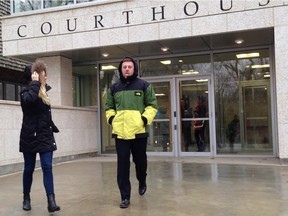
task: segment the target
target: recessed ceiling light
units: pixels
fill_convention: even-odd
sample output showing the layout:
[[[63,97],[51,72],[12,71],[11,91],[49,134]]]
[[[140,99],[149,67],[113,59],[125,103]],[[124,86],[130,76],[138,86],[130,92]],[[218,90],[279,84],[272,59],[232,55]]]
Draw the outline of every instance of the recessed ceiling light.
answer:
[[[234,41],[236,42],[234,43],[239,44],[241,44],[245,41],[242,39],[238,39]]]
[[[112,70],[117,69],[115,66],[111,65],[103,65],[102,67],[101,65],[101,70]]]
[[[250,58],[259,57],[260,55],[258,52],[256,53],[248,53],[236,54],[236,56],[238,59],[245,58]]]
[[[190,70],[189,71],[183,70],[182,73],[184,75],[190,74],[188,75],[193,74],[199,74],[199,72],[198,71]]]
[[[163,93],[157,93],[159,94],[155,93],[155,96],[165,96],[165,94]]]
[[[195,81],[197,82],[208,82],[208,79],[199,79],[197,80]]]
[[[163,47],[160,49],[164,52],[166,52],[170,49],[167,47]]]
[[[102,56],[104,57],[108,57],[110,55],[107,53],[103,53]]]
[[[251,67],[252,69],[265,68],[269,68],[270,66],[270,64],[265,64],[261,65],[252,65]]]
[[[170,65],[171,64],[171,60],[164,60],[162,61],[159,62],[165,65]]]

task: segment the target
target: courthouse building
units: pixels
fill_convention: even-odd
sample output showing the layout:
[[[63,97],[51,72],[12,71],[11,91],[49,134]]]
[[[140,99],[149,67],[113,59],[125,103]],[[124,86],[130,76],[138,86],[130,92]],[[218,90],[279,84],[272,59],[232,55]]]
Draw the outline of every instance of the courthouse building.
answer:
[[[55,136],[59,145],[55,157],[62,160],[88,154],[99,154],[106,155],[115,154],[115,144],[111,136],[111,128],[106,123],[104,105],[108,89],[118,78],[118,64],[126,55],[136,59],[139,65],[139,76],[152,84],[158,99],[158,113],[153,123],[149,128],[150,134],[147,150],[149,155],[157,156],[186,157],[277,157],[283,162],[288,159],[288,76],[286,77],[288,65],[288,0],[152,0],[148,1],[136,0],[102,0],[86,1],[77,0],[55,1],[11,0],[11,15],[2,18],[3,55],[29,62],[42,58],[48,65],[48,83],[53,87],[49,94],[53,107],[53,117],[61,132]],[[18,152],[19,133],[22,115],[18,102],[4,102],[0,101],[1,141],[0,165],[8,165],[21,163],[21,156]],[[198,116],[195,111],[199,97],[206,107],[204,115]],[[205,145],[205,149],[198,149],[197,140],[201,129],[200,143]],[[195,122],[201,122],[200,129],[194,127]]]

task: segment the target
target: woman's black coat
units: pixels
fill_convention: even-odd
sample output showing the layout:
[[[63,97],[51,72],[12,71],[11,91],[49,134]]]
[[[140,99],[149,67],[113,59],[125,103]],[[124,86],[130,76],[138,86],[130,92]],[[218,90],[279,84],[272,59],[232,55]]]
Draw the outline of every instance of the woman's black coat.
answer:
[[[23,89],[20,94],[21,102],[21,106],[23,114],[23,118],[21,131],[20,136],[20,152],[34,152],[32,153],[41,152],[55,151],[57,148],[55,141],[53,132],[59,132],[58,128],[54,124],[52,120],[51,110],[50,106],[43,103],[42,99],[38,97],[38,95],[40,88],[40,81],[31,81],[28,86]],[[47,91],[51,89],[51,87],[47,86]]]

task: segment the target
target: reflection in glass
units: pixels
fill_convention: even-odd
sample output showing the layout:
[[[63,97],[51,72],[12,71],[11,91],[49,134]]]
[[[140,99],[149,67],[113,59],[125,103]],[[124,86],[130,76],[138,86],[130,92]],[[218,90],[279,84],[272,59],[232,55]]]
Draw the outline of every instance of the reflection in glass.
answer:
[[[96,106],[98,105],[98,101],[97,80],[97,69],[92,65],[88,66],[83,66],[73,67],[73,106],[82,107],[89,107]]]
[[[3,100],[4,99],[3,88],[3,84],[4,83],[0,82],[0,99]]]
[[[181,125],[181,150],[187,152],[209,152],[210,150],[209,132],[208,109],[208,81],[204,82],[196,80],[190,80],[186,81],[179,81],[179,85],[180,89],[179,91],[180,97]]]
[[[58,7],[61,6],[69,5],[74,4],[74,0],[44,0],[44,8]]]
[[[219,54],[214,54],[215,88],[215,101],[217,145],[217,153],[242,154],[273,154],[273,149],[271,135],[271,113],[270,109],[271,105],[270,94],[270,61],[268,48],[261,50],[255,50],[241,53],[242,58],[239,58],[239,52],[235,52]],[[250,55],[257,53],[258,57],[255,55]]]
[[[107,124],[106,119],[105,109],[104,109],[107,96],[107,93],[112,84],[118,80],[119,78],[119,73],[117,67],[118,69],[119,62],[111,62],[113,63],[105,64],[101,64],[99,65],[100,71],[100,90],[101,96],[100,100],[102,109],[101,110],[101,125],[102,141],[101,152],[104,153],[116,153],[115,141],[116,140],[112,138],[111,127],[111,126]]]
[[[165,152],[170,152],[173,150],[171,134],[171,108],[170,83],[168,82],[159,82],[157,83],[151,83],[157,97],[158,109],[156,116],[152,124],[149,128],[149,135],[148,142],[147,151],[160,152],[158,151]]]
[[[5,91],[6,97],[5,95],[6,100],[10,100],[15,101],[16,97],[16,93],[15,95],[16,91],[15,86],[14,84],[10,84],[6,83],[5,85],[6,93]]]
[[[149,136],[150,134],[148,141],[147,151],[162,152],[168,152],[172,151],[172,146],[170,140],[170,124],[169,119],[162,119],[164,120],[154,121],[149,128]]]
[[[12,7],[12,12],[15,13],[29,11],[42,9],[56,7],[71,5],[80,3],[91,2],[96,1],[94,2],[98,2],[107,1],[105,0],[75,0],[77,1],[71,0],[13,0],[11,4],[13,8]]]
[[[189,56],[173,58],[155,59],[150,60],[140,61],[140,70],[139,72],[142,77],[156,76],[171,75],[194,75],[192,76],[207,74],[211,73],[210,55],[201,55],[199,56]]]
[[[13,13],[28,11],[41,9],[41,1],[37,0],[13,0]]]

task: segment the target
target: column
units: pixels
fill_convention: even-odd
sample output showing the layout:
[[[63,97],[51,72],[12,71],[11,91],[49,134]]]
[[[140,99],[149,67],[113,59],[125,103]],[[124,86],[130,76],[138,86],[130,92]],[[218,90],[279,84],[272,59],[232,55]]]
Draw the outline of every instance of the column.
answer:
[[[60,56],[53,56],[51,57],[45,57],[41,58],[47,65],[47,83],[53,88],[48,92],[50,99],[51,97],[51,103],[53,107],[53,105],[62,106],[73,106],[73,102],[72,79],[72,62],[70,59]]]

